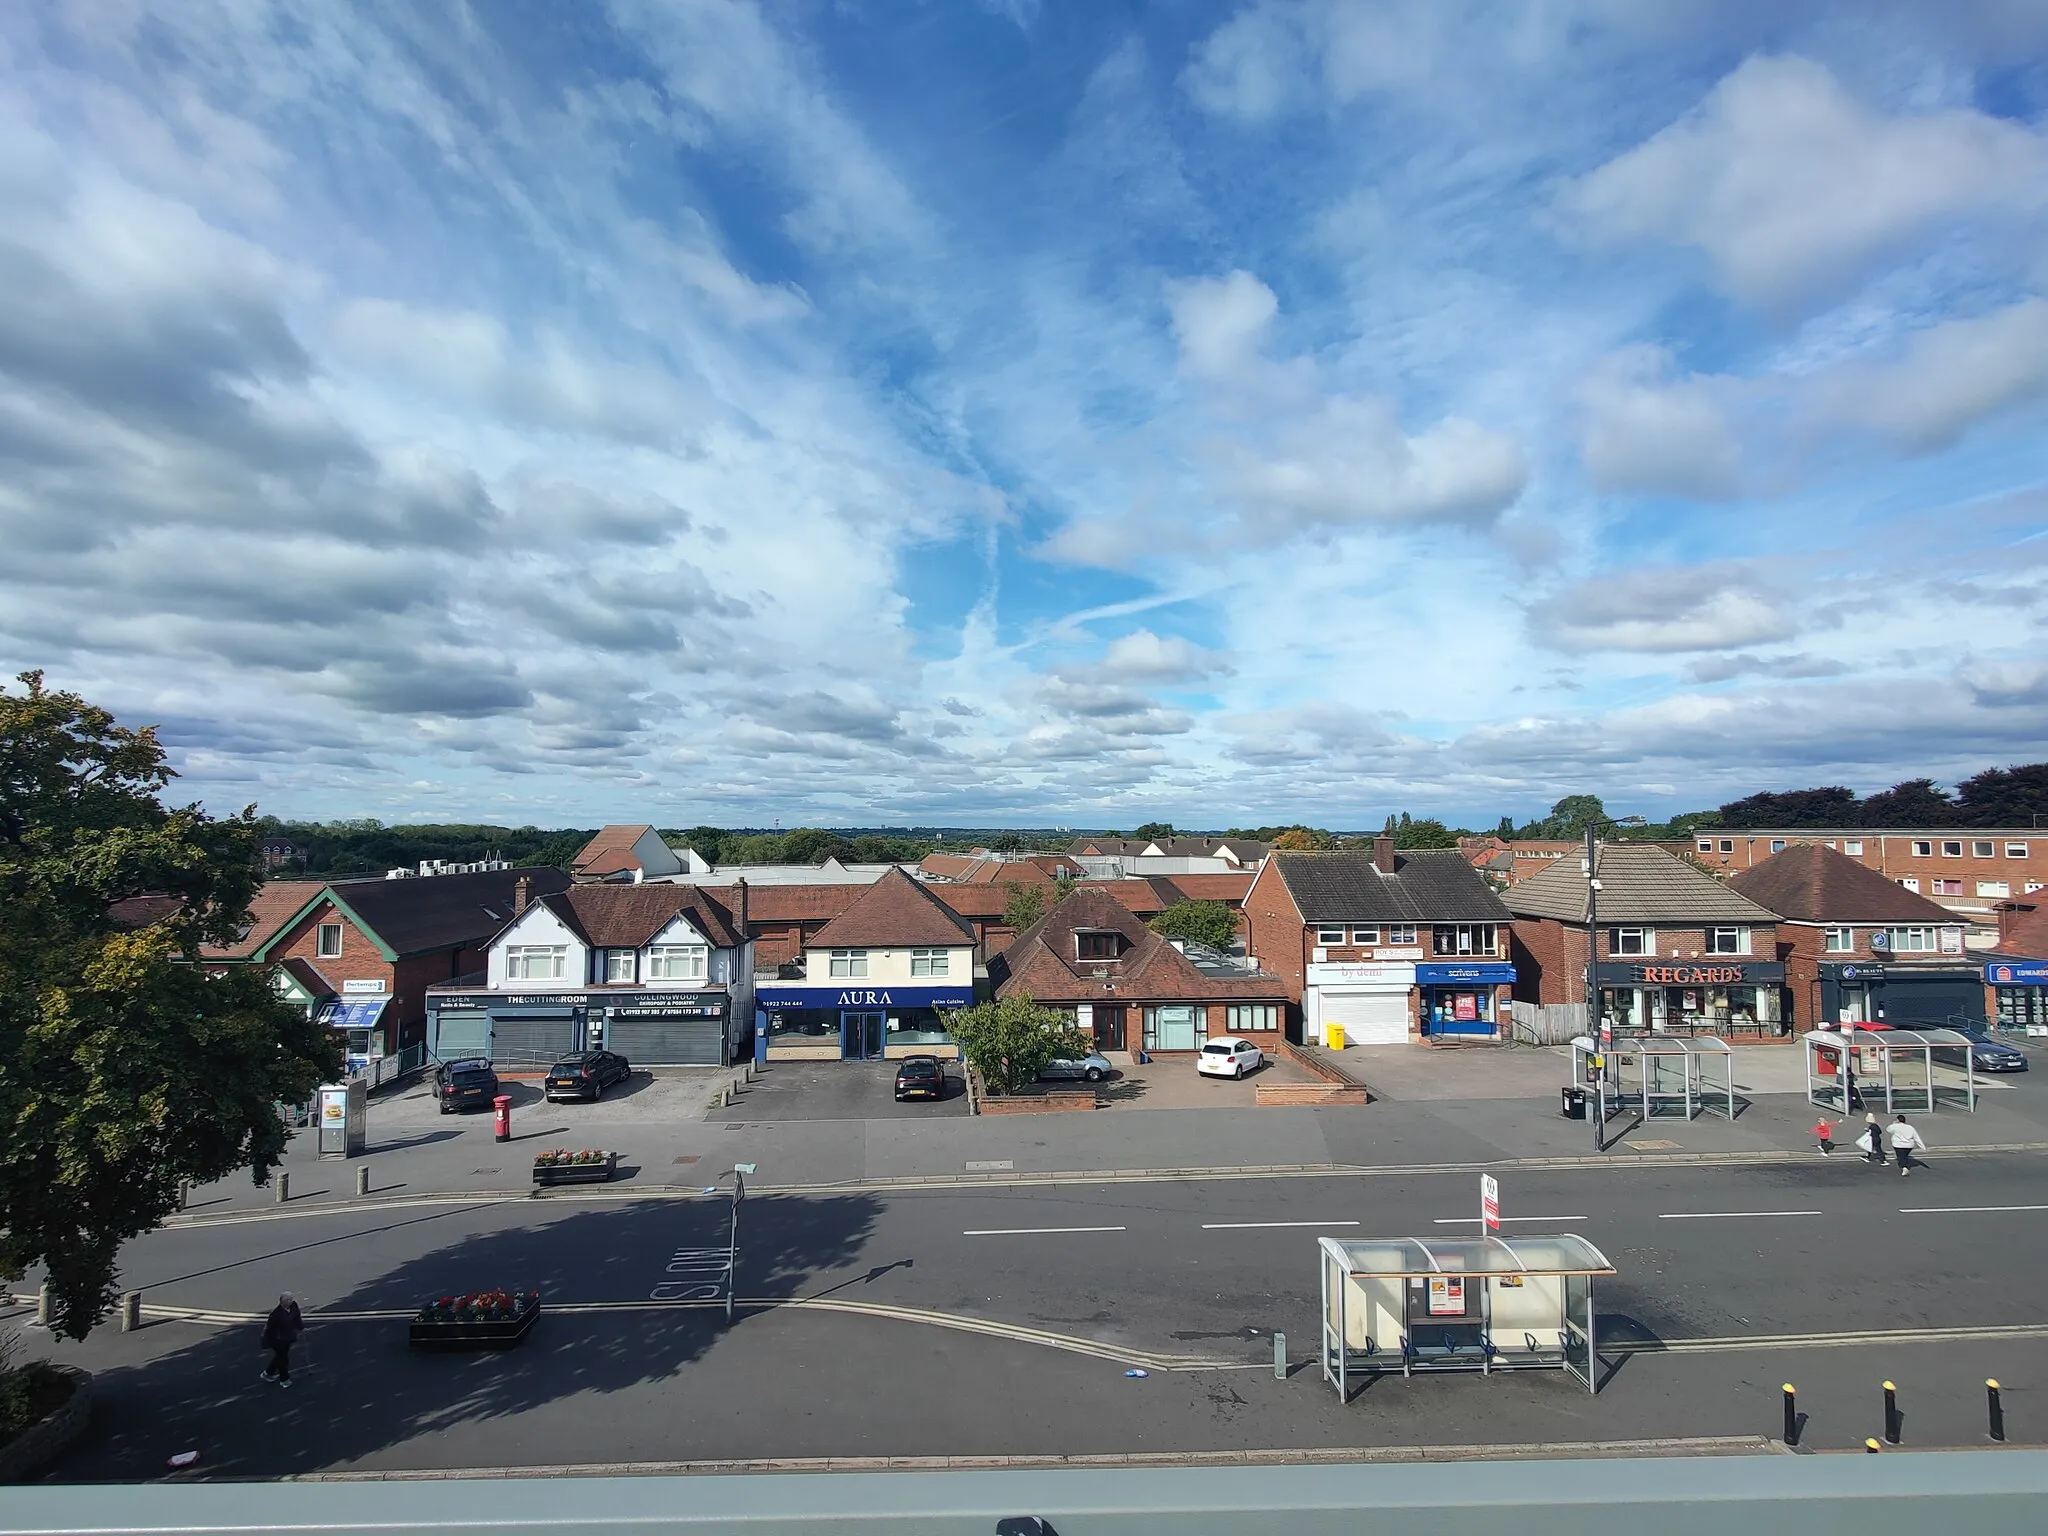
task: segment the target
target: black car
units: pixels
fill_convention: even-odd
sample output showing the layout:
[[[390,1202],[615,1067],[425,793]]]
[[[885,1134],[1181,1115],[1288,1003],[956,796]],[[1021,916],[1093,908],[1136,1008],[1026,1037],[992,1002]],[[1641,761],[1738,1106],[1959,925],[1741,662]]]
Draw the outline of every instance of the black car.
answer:
[[[500,1083],[488,1059],[474,1058],[441,1063],[436,1067],[434,1091],[442,1114],[470,1108],[490,1108],[500,1092]]]
[[[894,1097],[898,1102],[913,1098],[945,1099],[947,1078],[943,1065],[937,1057],[921,1055],[903,1058],[898,1065],[894,1086]]]
[[[576,1099],[600,1100],[606,1086],[627,1080],[631,1070],[626,1057],[604,1050],[591,1050],[571,1054],[557,1061],[549,1070],[544,1083],[544,1098],[551,1102]]]
[[[1987,1072],[2026,1072],[2030,1064],[2026,1053],[2013,1046],[1986,1033],[1975,1030],[1960,1031],[1970,1040],[1972,1061],[1975,1070]]]

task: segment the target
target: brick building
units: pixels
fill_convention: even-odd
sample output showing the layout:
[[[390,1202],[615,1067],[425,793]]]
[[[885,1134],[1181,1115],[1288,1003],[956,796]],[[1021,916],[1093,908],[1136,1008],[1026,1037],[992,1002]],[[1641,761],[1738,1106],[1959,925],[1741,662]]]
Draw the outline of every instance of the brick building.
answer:
[[[989,981],[998,997],[1022,993],[1041,1003],[1072,1012],[1079,1027],[1092,1034],[1097,1050],[1196,1051],[1211,1037],[1240,1034],[1257,1041],[1279,1038],[1288,1001],[1285,981],[1237,960],[1186,953],[1153,931],[1118,898],[1102,886],[1084,886],[1025,931],[989,964]]]
[[[1980,1026],[1984,1020],[1984,979],[1978,962],[1964,954],[1962,922],[1950,910],[1910,891],[1861,862],[1821,843],[1794,844],[1730,879],[1730,888],[1779,914],[1776,949],[1785,966],[1787,1017],[1797,1031],[1843,1022]]]
[[[1999,1027],[2048,1034],[2048,900],[2017,899],[2001,904],[1999,938],[1995,952],[1985,957],[1984,973],[1989,999],[1989,1014]]]
[[[1785,964],[1777,958],[1777,915],[1661,847],[1640,843],[1599,844],[1597,974],[1604,1016],[1619,1031],[1736,1033],[1786,1038],[1792,1027],[1784,999]],[[1501,894],[1513,914],[1515,998],[1541,1004],[1584,1003],[1589,938],[1587,873],[1584,857],[1560,860]]]
[[[1433,1035],[1497,1037],[1515,973],[1507,952],[1508,909],[1463,854],[1453,850],[1395,850],[1392,837],[1381,835],[1370,852],[1272,853],[1244,898],[1250,950],[1262,968],[1284,978],[1290,1005],[1289,1034],[1319,1036],[1329,1024],[1342,1025],[1348,1039],[1369,1043],[1396,1043]]]
[[[1728,875],[1757,866],[1774,854],[1802,844],[1816,844],[1833,849],[1945,907],[1972,926],[1965,942],[1972,948],[1990,948],[1996,941],[1998,903],[2048,889],[2048,828],[1980,829],[1934,828],[1873,831],[1840,829],[1700,829],[1693,840],[1694,857]]]

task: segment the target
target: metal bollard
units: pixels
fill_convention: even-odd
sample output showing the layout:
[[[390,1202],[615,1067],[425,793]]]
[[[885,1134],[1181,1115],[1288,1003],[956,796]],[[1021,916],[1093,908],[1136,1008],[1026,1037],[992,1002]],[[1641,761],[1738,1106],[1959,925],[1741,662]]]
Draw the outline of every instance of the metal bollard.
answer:
[[[365,1164],[356,1170],[355,1191],[357,1195],[367,1195],[370,1191],[370,1168]]]
[[[137,1291],[127,1291],[121,1296],[119,1311],[121,1332],[135,1332],[141,1327],[140,1315],[141,1293]]]
[[[36,1310],[35,1326],[45,1328],[50,1327],[53,1310],[53,1297],[50,1285],[46,1283],[39,1288]]]
[[[1994,1379],[1987,1379],[1986,1383],[1989,1421],[1989,1437],[1992,1441],[2003,1443],[2006,1438],[2003,1410],[1999,1383]]]
[[[1796,1409],[1796,1396],[1794,1384],[1786,1383],[1782,1386],[1783,1410],[1783,1442],[1788,1446],[1796,1446],[1798,1441],[1799,1427]]]
[[[1273,1335],[1274,1351],[1274,1372],[1276,1379],[1286,1380],[1288,1372],[1288,1365],[1285,1334],[1276,1331]]]
[[[1883,1383],[1884,1413],[1884,1439],[1889,1444],[1896,1445],[1900,1443],[1900,1419],[1897,1405],[1896,1388],[1893,1382],[1888,1380]]]
[[[191,1184],[189,1180],[181,1180],[178,1187],[177,1204],[177,1209],[182,1212],[188,1209],[191,1190]]]
[[[279,1204],[287,1203],[289,1199],[289,1174],[283,1171],[274,1172],[272,1184],[274,1203]]]

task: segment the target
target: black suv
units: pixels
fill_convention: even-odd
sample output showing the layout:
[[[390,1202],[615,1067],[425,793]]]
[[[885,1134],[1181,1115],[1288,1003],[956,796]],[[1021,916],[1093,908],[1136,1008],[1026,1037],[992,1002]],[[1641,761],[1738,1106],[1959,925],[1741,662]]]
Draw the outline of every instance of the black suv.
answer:
[[[465,1108],[490,1108],[500,1091],[500,1083],[488,1059],[476,1058],[440,1063],[435,1072],[435,1092],[441,1113],[452,1113]]]
[[[605,1050],[591,1050],[571,1054],[556,1062],[549,1070],[544,1083],[544,1098],[550,1102],[572,1099],[599,1100],[606,1087],[615,1082],[624,1082],[630,1075],[630,1065],[625,1057]]]

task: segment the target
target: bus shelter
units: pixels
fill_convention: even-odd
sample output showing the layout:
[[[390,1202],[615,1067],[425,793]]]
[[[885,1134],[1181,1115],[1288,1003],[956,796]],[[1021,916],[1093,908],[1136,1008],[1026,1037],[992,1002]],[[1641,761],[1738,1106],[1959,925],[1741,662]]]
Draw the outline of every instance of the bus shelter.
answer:
[[[1581,1236],[1552,1236],[1320,1239],[1323,1373],[1348,1403],[1353,1377],[1449,1370],[1559,1369],[1598,1392],[1594,1278],[1616,1272],[1602,1253]]]
[[[1942,1107],[1958,1107],[1973,1113],[1977,1106],[1973,1054],[1969,1038],[1954,1030],[1936,1027],[1917,1028],[1869,1027],[1845,1023],[1835,1030],[1814,1030],[1803,1037],[1809,1103],[1846,1115],[1853,1110],[1931,1113]]]
[[[1721,1114],[1733,1121],[1737,1113],[1733,1073],[1733,1047],[1715,1036],[1646,1035],[1617,1038],[1611,1050],[1617,1059],[1616,1088],[1624,1102],[1640,1109],[1645,1119],[1679,1117],[1690,1120],[1704,1113]]]

